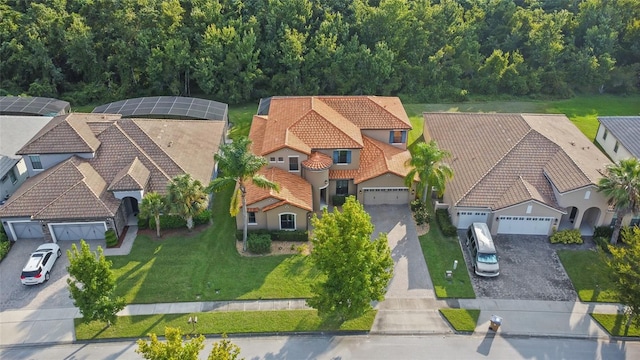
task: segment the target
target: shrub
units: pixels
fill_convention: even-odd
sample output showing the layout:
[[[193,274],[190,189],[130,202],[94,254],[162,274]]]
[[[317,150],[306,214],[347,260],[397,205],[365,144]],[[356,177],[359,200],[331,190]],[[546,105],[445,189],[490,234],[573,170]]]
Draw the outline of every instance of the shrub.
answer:
[[[569,229],[567,230],[563,230],[555,232],[550,238],[550,242],[554,244],[556,243],[569,244],[582,244],[583,242],[579,229]]]
[[[251,253],[258,254],[265,254],[271,252],[271,237],[267,234],[260,234],[262,235],[254,234],[248,235],[247,244],[248,249]]]
[[[425,205],[420,199],[416,199],[410,202],[410,207],[411,211],[415,212],[417,210],[425,207]]]
[[[289,231],[282,230],[276,231],[271,232],[271,236],[272,240],[281,241],[308,241],[308,233],[305,231]]]
[[[11,245],[12,244],[8,241],[4,240],[0,240],[0,260],[2,260],[8,253],[10,249]]]
[[[119,240],[114,230],[112,229],[108,229],[110,230],[105,231],[105,238],[107,247],[112,247],[118,244],[118,240]]]
[[[334,206],[341,206],[345,203],[346,199],[346,196],[340,195],[335,195],[333,196],[332,197],[332,202]]]
[[[211,219],[211,211],[207,209],[203,211],[195,217],[194,218],[194,225],[200,225],[209,224]]]
[[[141,217],[139,216],[137,220],[137,223],[139,230],[148,229],[150,220],[147,218]]]
[[[610,242],[610,236],[608,237],[594,237],[593,240],[596,245],[602,250],[609,255],[610,251],[608,246]]]
[[[417,209],[414,213],[414,218],[416,222],[417,225],[422,225],[430,222],[430,215],[427,210],[425,206],[422,207]]]
[[[1,225],[0,228],[0,242],[7,241],[9,241],[8,237],[3,227]]]
[[[436,212],[436,220],[444,236],[453,236],[457,235],[457,229],[452,223],[448,211],[445,209],[437,209]]]
[[[186,221],[179,216],[175,215],[160,215],[160,226],[161,230],[170,229],[174,229],[179,228],[186,227]],[[149,228],[154,229],[156,228],[155,218],[151,217],[149,223]]]
[[[609,226],[599,226],[594,229],[594,233],[593,235],[594,239],[599,237],[608,238],[610,239],[613,233],[613,228]]]

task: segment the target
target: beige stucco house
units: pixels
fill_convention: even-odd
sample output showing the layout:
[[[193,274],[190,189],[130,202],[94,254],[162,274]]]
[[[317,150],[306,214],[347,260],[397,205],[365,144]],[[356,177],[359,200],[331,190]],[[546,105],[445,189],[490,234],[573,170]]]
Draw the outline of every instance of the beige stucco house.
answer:
[[[404,164],[412,157],[407,149],[407,135],[411,127],[408,117],[399,99],[395,97],[355,96],[310,96],[306,97],[274,97],[261,101],[258,114],[254,116],[249,137],[252,142],[251,151],[267,160],[269,165],[261,172],[281,186],[279,193],[249,185],[247,189],[247,209],[249,213],[249,229],[292,230],[307,230],[309,215],[331,205],[336,197],[353,195],[365,205],[388,204],[406,204],[414,197],[415,189],[406,187],[403,180],[409,170]],[[237,216],[237,227],[243,228],[242,217]]]
[[[448,184],[440,206],[448,209],[453,223],[460,229],[466,228],[473,222],[486,222],[493,234],[518,234],[549,235],[555,229],[579,229],[583,235],[592,235],[596,226],[609,225],[613,216],[605,197],[597,191],[597,183],[606,167],[612,162],[563,115],[515,114],[425,113],[424,135],[426,140],[435,140],[440,148],[452,152],[448,163],[454,169],[454,177]]]

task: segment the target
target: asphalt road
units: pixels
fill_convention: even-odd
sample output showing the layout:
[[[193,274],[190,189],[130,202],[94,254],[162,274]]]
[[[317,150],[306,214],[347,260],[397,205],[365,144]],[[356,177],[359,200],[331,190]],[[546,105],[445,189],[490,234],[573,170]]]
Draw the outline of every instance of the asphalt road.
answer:
[[[545,338],[517,338],[466,336],[295,336],[287,337],[275,336],[273,337],[249,337],[229,338],[232,342],[241,348],[241,357],[252,360],[263,359],[267,360],[292,359],[298,360],[309,359],[369,359],[488,359],[604,359],[608,360],[623,359],[640,359],[640,342],[604,341]],[[135,352],[137,345],[132,341],[81,344],[6,348],[0,349],[0,356],[3,360],[44,359],[97,359],[141,359],[140,355]],[[220,339],[207,339],[205,348],[200,354],[200,359],[206,359],[211,348],[211,344]]]

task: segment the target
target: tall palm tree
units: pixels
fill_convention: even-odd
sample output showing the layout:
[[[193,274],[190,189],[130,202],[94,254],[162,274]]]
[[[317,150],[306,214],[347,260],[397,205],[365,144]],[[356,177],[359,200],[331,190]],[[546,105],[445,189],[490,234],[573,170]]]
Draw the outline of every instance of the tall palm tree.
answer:
[[[248,216],[246,204],[246,185],[250,181],[255,185],[261,188],[279,190],[279,185],[269,180],[262,175],[258,174],[258,171],[267,164],[266,159],[260,156],[255,155],[248,149],[251,142],[248,138],[243,137],[233,141],[232,143],[222,145],[219,153],[215,154],[214,159],[218,163],[221,174],[218,178],[214,179],[207,187],[208,191],[217,191],[226,186],[232,185],[236,185],[236,189],[231,199],[230,212],[231,216],[237,216],[241,207],[243,212],[243,251],[247,251],[247,230]]]
[[[140,207],[140,212],[139,216],[146,218],[153,216],[155,221],[157,237],[160,238],[160,232],[161,228],[160,223],[160,216],[167,208],[165,197],[156,192],[150,192],[146,193],[142,200]]]
[[[450,152],[439,149],[436,142],[433,140],[428,143],[423,142],[417,143],[411,151],[413,157],[404,164],[411,167],[411,169],[405,178],[405,186],[412,187],[416,175],[418,175],[420,188],[422,193],[421,198],[423,202],[427,202],[427,196],[432,185],[437,190],[439,197],[443,194],[445,189],[446,181],[453,177],[453,171],[448,165],[443,162],[444,159],[450,156]]]
[[[635,214],[640,212],[640,162],[635,158],[621,160],[618,164],[608,165],[605,177],[601,178],[598,183],[598,191],[602,192],[608,199],[609,204],[614,206],[616,214],[616,218],[614,224],[614,229],[611,239],[611,244],[616,244],[622,224],[623,217],[631,213]]]
[[[172,212],[183,218],[186,221],[188,230],[191,231],[194,225],[193,218],[203,211],[207,205],[207,194],[205,188],[199,180],[192,178],[190,174],[182,174],[173,178],[168,187],[167,201]]]

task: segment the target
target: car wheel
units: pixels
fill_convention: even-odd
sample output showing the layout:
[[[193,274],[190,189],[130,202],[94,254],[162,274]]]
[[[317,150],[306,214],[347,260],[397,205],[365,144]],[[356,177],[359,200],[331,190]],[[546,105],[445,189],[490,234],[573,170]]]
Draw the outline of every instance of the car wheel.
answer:
[[[50,278],[50,274],[48,271],[45,275],[45,281],[48,281]]]
[[[60,249],[58,249],[57,255],[58,259],[61,255],[62,254]]]

